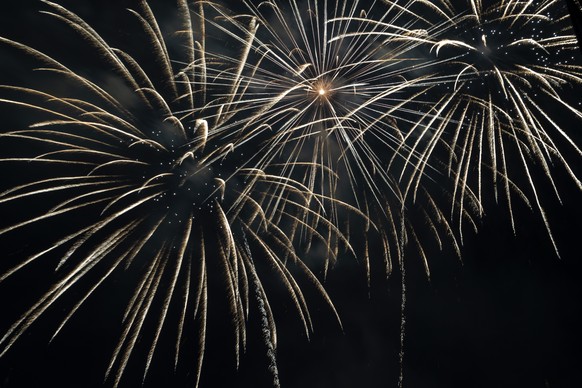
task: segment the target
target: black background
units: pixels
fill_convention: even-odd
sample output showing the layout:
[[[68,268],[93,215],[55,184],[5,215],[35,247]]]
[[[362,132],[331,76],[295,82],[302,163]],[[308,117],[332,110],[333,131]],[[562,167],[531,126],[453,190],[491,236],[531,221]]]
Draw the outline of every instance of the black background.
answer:
[[[428,280],[420,261],[410,257],[406,265],[406,327],[403,370],[405,387],[582,387],[582,264],[580,260],[580,233],[582,229],[582,210],[580,192],[558,168],[555,177],[562,194],[562,203],[546,200],[546,210],[561,253],[561,259],[554,254],[539,215],[517,206],[517,236],[513,236],[505,210],[490,207],[478,234],[468,234],[462,251],[463,263],[447,251],[428,252],[432,274]],[[374,263],[371,289],[367,288],[364,270],[353,258],[344,258],[330,274],[325,285],[342,319],[343,331],[325,304],[315,293],[309,297],[315,328],[310,340],[306,339],[295,313],[285,300],[270,302],[278,305],[278,367],[282,387],[397,387],[399,374],[401,281],[398,271],[385,281],[379,258]],[[47,340],[47,328],[37,324],[13,350],[0,360],[0,387],[101,387],[107,358],[115,344],[110,334],[116,322],[107,315],[111,305],[116,303],[112,294],[93,306],[68,326],[65,332],[50,345]],[[236,371],[231,342],[221,340],[226,324],[219,322],[209,328],[208,358],[202,373],[202,387],[270,387],[265,351],[256,319],[249,324],[249,346]],[[45,48],[50,47],[76,63],[83,50],[74,51],[67,44],[67,31],[38,13],[39,2],[24,1],[0,8],[0,34]],[[123,26],[116,25],[118,14],[130,1],[110,3],[84,0],[72,2],[72,8],[92,24],[123,40]],[[20,69],[24,57],[2,47],[0,51],[1,81],[6,84],[27,84],[27,72]],[[17,316],[10,314],[22,298],[0,285],[0,328],[7,328]],[[169,383],[163,373],[152,373],[145,386],[183,386],[179,380]],[[28,274],[19,286],[24,295],[45,273]],[[11,110],[2,107],[0,125],[3,132],[18,119],[11,116]],[[18,243],[7,241],[2,248],[3,255],[18,255]],[[580,139],[580,122],[567,129]],[[139,379],[123,380],[121,386],[139,386]],[[579,163],[573,167],[580,177]]]

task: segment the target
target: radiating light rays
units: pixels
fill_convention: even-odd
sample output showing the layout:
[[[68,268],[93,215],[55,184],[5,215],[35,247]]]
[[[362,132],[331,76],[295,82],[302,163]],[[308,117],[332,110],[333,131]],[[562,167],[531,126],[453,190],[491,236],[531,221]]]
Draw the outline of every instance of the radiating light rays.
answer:
[[[54,224],[50,245],[38,246],[33,254],[4,271],[1,281],[32,270],[40,263],[56,258],[53,284],[9,327],[0,340],[1,354],[8,352],[26,332],[71,293],[79,297],[57,325],[54,338],[113,276],[128,271],[127,280],[133,284],[132,295],[125,295],[127,302],[118,341],[105,372],[105,382],[118,387],[131,360],[141,360],[144,382],[160,354],[159,344],[174,338],[173,368],[186,368],[188,375],[194,366],[194,385],[198,385],[204,356],[209,295],[220,291],[208,283],[216,276],[224,278],[222,290],[232,322],[237,363],[246,346],[246,321],[250,315],[249,286],[270,271],[255,268],[256,264],[272,269],[270,273],[287,292],[308,335],[312,329],[310,314],[297,274],[307,279],[334,309],[320,282],[294,251],[299,241],[317,241],[325,246],[333,239],[349,248],[349,243],[334,224],[322,217],[331,198],[311,192],[304,184],[257,167],[242,164],[236,142],[217,138],[215,127],[236,126],[231,111],[240,100],[237,92],[239,76],[225,81],[231,92],[224,109],[206,105],[206,60],[203,54],[206,36],[201,25],[193,29],[195,13],[190,14],[186,1],[179,4],[180,37],[186,42],[183,58],[173,61],[163,33],[149,5],[142,1],[137,11],[130,11],[144,31],[140,38],[153,50],[146,57],[113,47],[79,16],[55,3],[47,2],[48,14],[65,23],[95,49],[95,54],[109,65],[117,87],[105,85],[69,67],[63,61],[21,43],[2,38],[2,43],[37,59],[44,72],[70,87],[55,91],[41,83],[36,87],[2,86],[2,103],[33,115],[27,128],[4,131],[0,137],[3,148],[15,150],[1,159],[2,166],[35,169],[36,163],[50,167],[18,178],[19,183],[0,193],[0,207],[32,205],[0,229],[0,235],[10,237]],[[268,319],[272,341],[276,343],[274,321],[266,292],[262,290],[262,319]],[[185,344],[198,347],[194,360],[182,357]],[[141,66],[152,55],[157,66]],[[325,225],[326,235],[320,235],[316,225]],[[332,258],[335,252],[328,247],[327,254]]]
[[[543,203],[547,186],[558,194],[552,171],[562,167],[581,189],[575,164],[581,154],[578,141],[566,124],[582,120],[581,101],[575,94],[582,80],[581,64],[564,12],[557,0],[534,2],[505,0],[488,7],[479,1],[392,1],[324,0],[242,1],[233,13],[219,2],[179,0],[173,22],[161,24],[146,1],[130,12],[140,44],[115,47],[75,13],[48,1],[47,12],[81,37],[87,53],[94,51],[97,75],[76,66],[67,55],[54,55],[2,37],[0,43],[37,61],[39,78],[62,84],[0,85],[0,103],[22,113],[27,126],[2,129],[0,167],[5,171],[27,167],[27,174],[11,173],[11,184],[0,193],[0,208],[19,207],[0,227],[0,237],[22,236],[39,228],[51,228],[51,233],[25,258],[4,267],[0,284],[53,259],[54,281],[0,338],[0,354],[5,354],[42,319],[73,294],[78,296],[54,327],[57,336],[113,277],[130,274],[131,292],[127,295],[117,343],[104,369],[107,384],[121,386],[136,363],[142,365],[140,380],[148,380],[168,341],[172,340],[171,364],[175,371],[193,372],[196,386],[201,376],[211,309],[209,299],[221,300],[231,322],[236,363],[247,345],[246,321],[258,308],[271,363],[275,363],[275,321],[269,301],[269,284],[277,284],[286,291],[308,337],[314,328],[302,280],[317,290],[338,316],[319,280],[346,250],[364,264],[370,282],[373,256],[382,256],[387,276],[398,265],[402,271],[406,251],[420,257],[430,277],[429,248],[449,246],[460,257],[463,227],[478,229],[478,218],[486,213],[488,195],[508,205],[512,223],[515,197],[540,212],[549,231]],[[317,263],[309,267],[304,260],[316,256]]]
[[[512,224],[514,220],[512,202],[517,199],[538,210],[554,243],[538,186],[548,184],[559,199],[558,188],[554,182],[552,170],[558,165],[567,172],[578,187],[582,188],[572,164],[582,153],[564,125],[581,118],[581,101],[575,90],[580,87],[582,68],[576,40],[568,20],[565,5],[557,1],[548,0],[538,2],[502,1],[491,4],[478,1],[426,4],[417,3],[416,8],[426,5],[441,10],[427,17],[425,42],[434,56],[427,56],[428,61],[439,60],[432,68],[434,78],[440,80],[439,84],[423,95],[426,115],[407,131],[396,154],[408,154],[404,167],[399,165],[396,173],[406,188],[406,196],[415,197],[419,182],[431,176],[427,167],[445,172],[452,178],[453,217],[461,229],[465,207],[475,207],[479,214],[485,213],[484,196],[490,191],[498,201],[500,190],[508,207]]]
[[[440,57],[447,55],[463,55],[450,65],[458,72],[453,89],[448,94],[455,97],[449,102],[441,101],[437,104],[444,107],[451,120],[462,125],[447,125],[447,133],[438,129],[436,134],[451,147],[449,171],[456,170],[458,186],[455,195],[461,196],[470,186],[481,203],[484,187],[490,186],[497,196],[497,182],[502,181],[507,202],[511,204],[510,193],[514,184],[519,187],[517,191],[528,192],[529,201],[540,213],[557,252],[538,190],[541,180],[536,177],[535,169],[541,169],[558,197],[558,191],[553,180],[552,167],[558,165],[565,169],[580,188],[580,182],[566,158],[568,154],[580,156],[580,150],[562,127],[564,122],[554,112],[569,116],[572,120],[580,119],[580,99],[575,90],[581,86],[582,67],[575,38],[567,20],[567,11],[559,1],[536,2],[506,1],[487,7],[479,2],[473,2],[472,12],[455,19],[456,27],[445,28],[443,34],[435,34],[437,41],[434,48]],[[447,39],[450,33],[456,35],[454,39]],[[467,173],[474,170],[472,178]]]
[[[401,186],[387,169],[391,159],[415,154],[413,150],[398,151],[407,128],[426,115],[418,110],[426,104],[423,95],[441,80],[432,76],[428,68],[439,60],[427,61],[419,54],[427,41],[424,32],[416,29],[407,21],[403,27],[396,24],[403,12],[377,4],[371,5],[349,0],[339,2],[290,0],[282,2],[244,2],[243,16],[230,13],[214,3],[200,2],[219,15],[209,23],[231,40],[243,45],[240,56],[230,57],[208,50],[206,58],[214,58],[213,65],[208,66],[208,76],[213,82],[226,83],[240,79],[239,87],[206,106],[227,109],[234,105],[233,115],[245,123],[236,142],[238,147],[251,143],[260,150],[250,157],[249,163],[259,166],[279,167],[277,174],[298,179],[312,191],[333,199],[327,215],[333,224],[342,224],[346,222],[337,202],[350,203],[373,220],[372,231],[387,228],[390,232],[381,232],[388,250],[399,256],[405,248],[396,246],[409,240],[402,233],[414,233],[406,219]],[[425,214],[436,219],[427,222],[434,225],[445,219],[426,209]],[[233,136],[230,127],[218,130],[227,138]],[[447,235],[455,239],[451,227],[447,224]],[[236,93],[241,98],[233,104],[231,100]],[[426,192],[432,204],[435,193]],[[379,41],[376,37],[383,34],[390,36]],[[410,237],[412,245],[420,242]]]
[[[330,22],[332,17],[347,14],[346,19],[360,10],[358,2],[346,1],[336,4],[291,1],[287,3],[264,2],[258,8],[250,2],[245,3],[253,17],[246,22],[226,14],[221,15],[228,19],[232,26],[221,27],[234,39],[248,47],[240,58],[222,58],[224,62],[232,61],[232,70],[216,71],[218,80],[230,77],[236,79],[242,75],[245,87],[237,91],[245,93],[245,112],[255,109],[253,118],[243,134],[243,142],[253,139],[263,140],[263,164],[268,165],[274,154],[285,152],[290,162],[301,161],[302,145],[318,134],[338,144],[340,158],[351,156],[362,164],[363,158],[355,147],[366,147],[357,142],[364,132],[376,130],[376,136],[390,138],[389,131],[380,127],[391,127],[389,107],[395,110],[396,105],[389,106],[382,100],[392,98],[402,104],[399,92],[408,85],[403,76],[408,69],[402,62],[410,63],[415,60],[404,55],[413,48],[411,44],[394,52],[374,41],[353,37],[333,42],[329,40],[334,33],[361,28],[357,23],[346,21]],[[309,6],[309,20],[303,20],[299,11]],[[264,134],[268,129],[275,133],[266,139]],[[249,60],[249,50],[257,60]]]

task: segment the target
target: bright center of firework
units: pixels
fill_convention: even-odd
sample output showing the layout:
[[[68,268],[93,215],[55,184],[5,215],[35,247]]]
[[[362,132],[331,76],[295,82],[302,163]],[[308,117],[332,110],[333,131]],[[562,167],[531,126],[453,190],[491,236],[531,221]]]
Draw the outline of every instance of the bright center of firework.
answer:
[[[310,93],[317,98],[326,99],[330,97],[332,93],[331,90],[332,85],[330,80],[324,79],[317,79],[312,85],[311,83]]]

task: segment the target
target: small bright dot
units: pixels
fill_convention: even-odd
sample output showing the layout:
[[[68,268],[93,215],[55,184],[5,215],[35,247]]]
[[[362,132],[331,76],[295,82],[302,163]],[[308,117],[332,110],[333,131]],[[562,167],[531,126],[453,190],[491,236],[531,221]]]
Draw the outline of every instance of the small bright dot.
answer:
[[[326,93],[325,89],[321,88],[320,88],[318,92],[320,96],[322,96]]]

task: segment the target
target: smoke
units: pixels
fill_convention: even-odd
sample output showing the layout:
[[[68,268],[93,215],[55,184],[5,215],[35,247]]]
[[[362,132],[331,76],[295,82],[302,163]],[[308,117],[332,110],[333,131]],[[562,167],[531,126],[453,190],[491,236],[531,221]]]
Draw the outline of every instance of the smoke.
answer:
[[[262,338],[267,349],[267,357],[269,361],[268,369],[271,375],[273,382],[273,388],[280,388],[280,384],[277,365],[276,352],[273,335],[269,322],[269,318],[267,310],[265,306],[265,295],[258,276],[255,271],[254,267],[252,267],[250,272],[252,279],[253,288],[261,318],[261,324]],[[251,250],[243,230],[241,228],[245,250],[251,260],[252,260]]]

